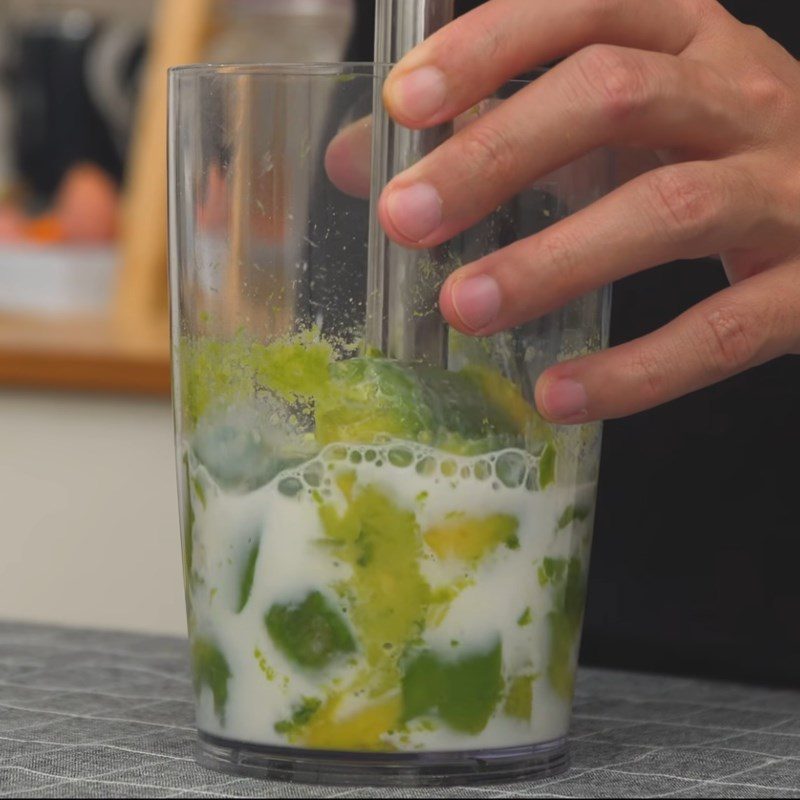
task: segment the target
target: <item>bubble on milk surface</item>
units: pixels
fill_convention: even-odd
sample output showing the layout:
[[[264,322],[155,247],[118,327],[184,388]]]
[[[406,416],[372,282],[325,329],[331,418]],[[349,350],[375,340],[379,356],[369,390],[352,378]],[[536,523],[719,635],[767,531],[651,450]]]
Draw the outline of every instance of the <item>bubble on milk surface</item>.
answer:
[[[390,441],[384,444],[331,444],[324,448],[315,458],[296,467],[284,470],[278,478],[277,490],[286,497],[315,497],[315,491],[329,487],[336,475],[350,470],[361,475],[367,470],[386,474],[413,470],[422,479],[438,485],[444,479],[453,487],[466,483],[488,484],[494,491],[538,491],[537,475],[539,458],[525,451],[511,448],[487,455],[471,456],[455,455],[418,443],[402,441]]]

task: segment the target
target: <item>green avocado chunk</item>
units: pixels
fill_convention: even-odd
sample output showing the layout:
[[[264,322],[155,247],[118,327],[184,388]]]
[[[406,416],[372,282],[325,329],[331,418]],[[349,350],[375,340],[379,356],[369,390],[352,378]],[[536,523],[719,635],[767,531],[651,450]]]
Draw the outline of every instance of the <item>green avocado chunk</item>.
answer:
[[[477,368],[455,372],[380,358],[353,358],[331,364],[329,390],[316,397],[316,435],[321,444],[340,441],[370,443],[378,436],[387,436],[421,442],[455,452],[472,454],[503,447],[524,446],[526,429],[535,413],[511,384],[500,375],[493,375],[494,384],[502,387],[491,396],[487,388],[491,383]]]
[[[550,484],[555,481],[556,461],[556,450],[554,445],[548,441],[540,457],[539,468],[539,488],[544,489]]]
[[[574,671],[573,655],[580,631],[583,616],[586,587],[586,578],[579,558],[571,558],[566,564],[566,570],[562,568],[554,582],[555,599],[553,611],[548,614],[548,622],[551,636],[550,655],[547,674],[550,682],[556,692],[566,699],[571,699],[574,687]]]
[[[355,652],[356,645],[347,623],[320,591],[312,591],[300,604],[273,604],[265,618],[267,630],[274,644],[291,660],[301,666],[316,669],[325,667],[339,654]]]
[[[226,412],[241,403],[263,403],[280,417],[301,419],[314,428],[317,446],[337,442],[371,443],[384,436],[425,443],[457,454],[478,454],[511,447],[525,448],[533,440],[550,444],[543,461],[540,480],[543,487],[551,479],[555,453],[551,443],[552,433],[514,383],[492,367],[474,364],[456,372],[399,361],[372,354],[339,360],[332,346],[319,338],[319,332],[313,329],[267,345],[249,340],[242,334],[227,342],[205,337],[183,337],[180,344],[181,394],[187,428],[199,430],[195,446],[199,459],[222,485],[252,490],[270,479],[282,466],[276,463],[277,453],[235,418],[226,424]],[[210,432],[200,422],[210,414],[217,416]],[[303,457],[308,441],[294,442],[298,457]]]
[[[198,696],[204,684],[211,690],[214,701],[214,709],[221,722],[224,722],[225,708],[228,697],[228,682],[231,677],[231,673],[227,660],[218,648],[208,640],[202,639],[197,639],[192,643],[191,658],[195,692]]]
[[[245,607],[250,597],[255,575],[255,569],[258,558],[260,547],[260,541],[257,541],[251,548],[246,559],[240,585],[240,590],[237,608],[237,613],[240,613]]]
[[[318,698],[312,697],[303,697],[300,703],[293,706],[292,713],[290,719],[277,722],[274,726],[275,731],[280,734],[288,735],[301,728],[309,722],[320,708],[322,703]]]
[[[568,505],[558,520],[556,530],[560,531],[568,527],[574,522],[582,522],[589,516],[590,508],[574,505]]]
[[[559,558],[545,557],[542,563],[537,570],[538,582],[543,587],[549,584],[556,585],[561,582],[567,569],[567,561],[563,558]]]
[[[500,698],[503,688],[501,643],[499,642],[486,652],[466,655],[456,660],[443,658],[431,650],[420,652],[406,666],[402,684],[403,718],[406,722],[423,715],[435,713],[454,730],[475,735],[485,728]]]
[[[505,714],[511,717],[530,722],[533,711],[533,683],[537,676],[533,675],[520,675],[511,680],[504,708]]]

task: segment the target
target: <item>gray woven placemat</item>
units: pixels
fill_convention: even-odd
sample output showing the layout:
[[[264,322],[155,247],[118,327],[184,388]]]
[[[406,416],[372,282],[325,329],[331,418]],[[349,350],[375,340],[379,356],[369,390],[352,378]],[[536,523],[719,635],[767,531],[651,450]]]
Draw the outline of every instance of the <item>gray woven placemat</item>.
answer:
[[[580,674],[572,733],[571,766],[566,774],[548,781],[491,787],[420,790],[350,789],[343,787],[309,787],[235,778],[203,769],[193,762],[193,714],[184,643],[178,639],[0,623],[0,796],[27,797],[434,797],[795,797],[800,798],[800,692],[688,679],[586,669]]]

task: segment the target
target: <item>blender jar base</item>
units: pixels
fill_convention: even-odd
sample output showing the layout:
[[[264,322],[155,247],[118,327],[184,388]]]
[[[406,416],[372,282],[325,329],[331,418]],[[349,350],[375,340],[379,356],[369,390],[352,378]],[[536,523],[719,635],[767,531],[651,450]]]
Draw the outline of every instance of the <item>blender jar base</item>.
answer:
[[[566,739],[526,746],[472,751],[387,754],[308,750],[251,744],[218,738],[199,732],[198,760],[203,766],[236,775],[311,784],[324,784],[387,786],[437,786],[486,784],[550,777],[561,773],[567,768],[567,746]]]

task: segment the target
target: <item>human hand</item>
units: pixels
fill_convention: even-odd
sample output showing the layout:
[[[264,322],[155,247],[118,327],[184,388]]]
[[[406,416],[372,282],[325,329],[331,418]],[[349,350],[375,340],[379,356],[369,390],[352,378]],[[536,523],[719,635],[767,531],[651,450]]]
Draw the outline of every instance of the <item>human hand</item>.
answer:
[[[455,271],[441,288],[440,307],[449,324],[468,334],[488,335],[549,312],[572,299],[613,280],[670,260],[720,254],[732,285],[690,309],[660,330],[620,346],[553,366],[540,376],[536,391],[537,408],[551,421],[567,423],[622,416],[657,405],[777,356],[800,351],[800,65],[762,31],[741,24],[712,0],[492,0],[434,34],[397,64],[385,83],[384,98],[389,111],[400,124],[422,129],[455,118],[513,76],[560,57],[565,59],[529,86],[468,125],[385,187],[378,210],[388,236],[404,246],[430,248],[450,239],[536,179],[600,146],[618,146],[657,153],[659,163],[600,200],[540,232]]]

